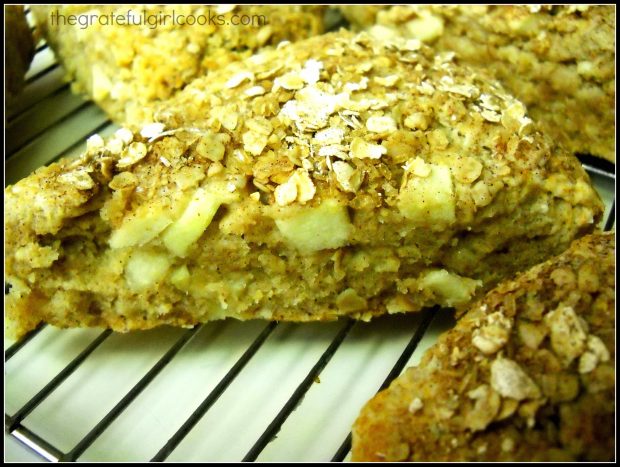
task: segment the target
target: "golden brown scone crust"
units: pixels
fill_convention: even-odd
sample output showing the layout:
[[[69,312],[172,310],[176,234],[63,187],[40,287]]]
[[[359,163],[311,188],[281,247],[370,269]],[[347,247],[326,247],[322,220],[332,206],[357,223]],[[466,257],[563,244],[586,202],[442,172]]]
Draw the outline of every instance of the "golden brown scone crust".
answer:
[[[24,83],[24,76],[28,69],[34,53],[34,43],[31,31],[25,17],[23,5],[8,5],[4,6],[5,20],[5,91],[8,97],[14,97],[23,89]]]
[[[148,103],[168,98],[197,77],[232,62],[249,56],[262,47],[273,45],[285,40],[294,41],[320,34],[323,30],[323,6],[242,5],[231,8],[225,5],[171,5],[167,6],[145,5],[58,5],[52,6],[32,6],[33,13],[46,39],[63,65],[75,91],[91,98],[117,123],[131,122],[135,112]],[[111,14],[135,16],[130,25],[102,24],[97,21],[85,28],[81,22],[72,26],[53,18],[52,14],[89,16],[96,14],[109,19]],[[206,25],[184,24],[186,18],[206,18],[203,22],[211,17],[215,18]],[[231,25],[242,20],[253,22],[249,26]],[[155,19],[164,17],[168,14],[168,19],[155,23]],[[172,14],[179,19],[172,22]]]
[[[545,132],[563,144],[572,152],[592,154],[615,162],[615,6],[547,6],[536,5],[524,6],[456,6],[343,6],[345,15],[355,28],[373,28],[376,34],[398,33],[409,37],[419,37],[439,51],[454,50],[460,63],[484,67],[503,83],[507,89],[526,104],[531,116],[542,124]]]
[[[428,305],[461,306],[500,280],[564,250],[574,238],[593,231],[602,213],[602,202],[576,158],[546,139],[525,113],[525,107],[493,81],[452,63],[450,55],[436,55],[417,41],[382,41],[344,31],[269,50],[198,79],[174,98],[143,112],[157,123],[120,132],[106,142],[94,136],[80,160],[63,161],[41,169],[5,190],[6,272],[13,287],[7,299],[7,312],[19,335],[41,320],[62,326],[99,325],[121,330],[146,328],[162,324],[187,325],[226,317],[299,321],[332,320],[342,315],[367,320],[379,314],[417,311]]]
[[[409,369],[365,406],[353,429],[353,461],[574,461],[578,460],[609,461],[614,459],[615,383],[615,242],[613,232],[588,236],[574,242],[566,252],[500,285],[471,307],[469,312],[424,355],[419,366]]]

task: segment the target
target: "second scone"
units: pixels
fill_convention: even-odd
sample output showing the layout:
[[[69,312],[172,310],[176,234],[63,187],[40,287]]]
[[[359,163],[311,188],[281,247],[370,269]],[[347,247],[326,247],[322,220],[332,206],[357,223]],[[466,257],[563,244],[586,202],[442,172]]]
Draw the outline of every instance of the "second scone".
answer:
[[[575,241],[566,252],[500,285],[477,303],[425,353],[420,364],[406,371],[364,407],[353,429],[352,459],[356,461],[424,461],[428,462],[505,461],[535,462],[554,461],[610,461],[614,459],[615,383],[615,233],[591,235]]]
[[[5,92],[8,99],[12,99],[20,93],[24,86],[24,77],[30,65],[34,52],[34,42],[31,31],[25,16],[23,5],[6,5],[4,8],[5,20],[5,29],[6,33],[5,40],[5,67],[4,71],[5,81]]]
[[[350,5],[341,8],[355,28],[370,28],[373,34],[384,35],[396,34],[420,39],[430,44],[438,51],[455,51],[459,63],[486,68],[514,95],[527,105],[530,116],[540,122],[546,133],[575,153],[588,153],[615,162],[615,7],[611,5],[448,5],[416,5],[386,6]]]
[[[131,122],[135,111],[147,103],[168,98],[198,76],[250,55],[262,47],[288,40],[293,41],[313,36],[323,31],[323,6],[240,5],[65,5],[41,6],[33,5],[32,11],[43,34],[56,53],[76,91],[90,97],[117,123]]]
[[[435,55],[418,41],[383,41],[345,31],[280,46],[199,78],[172,99],[145,113],[143,119],[155,119],[144,127],[120,131],[107,142],[93,136],[86,153],[76,161],[65,160],[42,169],[5,190],[6,274],[11,287],[6,312],[20,334],[43,320],[62,326],[109,326],[119,330],[140,329],[162,324],[187,325],[226,317],[296,321],[329,320],[344,316],[366,319],[385,313],[412,312],[431,305],[462,306],[493,283],[565,249],[571,240],[593,230],[602,214],[602,204],[576,157],[552,145],[526,116],[524,105],[504,91],[499,84],[453,63],[449,55]]]

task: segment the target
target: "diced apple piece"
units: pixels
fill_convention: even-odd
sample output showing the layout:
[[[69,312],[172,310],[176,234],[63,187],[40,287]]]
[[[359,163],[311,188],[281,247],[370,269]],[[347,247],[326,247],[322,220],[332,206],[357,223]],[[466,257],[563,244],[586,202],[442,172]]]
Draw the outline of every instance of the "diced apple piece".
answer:
[[[169,250],[178,256],[185,256],[189,247],[199,238],[209,225],[221,203],[218,198],[208,194],[204,189],[199,188],[179,219],[167,229],[162,238],[164,243]]]
[[[412,175],[402,188],[399,195],[398,206],[400,212],[416,226],[439,227],[449,225],[455,222],[455,198],[451,174],[448,167],[432,164],[427,164],[431,169],[429,174],[424,177]]]
[[[310,252],[341,247],[347,244],[352,228],[346,207],[333,200],[327,200],[317,206],[311,207],[295,206],[281,218],[275,221],[280,232],[289,243],[303,252]]]
[[[425,42],[431,42],[435,39],[443,34],[444,28],[443,20],[440,17],[428,14],[415,19],[411,20],[405,24],[408,33],[415,38]]]
[[[432,270],[424,274],[420,279],[418,284],[421,289],[427,289],[433,292],[439,298],[445,299],[443,304],[449,306],[453,306],[465,303],[470,300],[477,287],[481,286],[482,282],[451,273],[444,269]]]
[[[164,278],[170,266],[170,260],[167,255],[161,253],[157,253],[146,251],[136,251],[129,259],[125,268],[125,277],[129,286],[132,290],[139,291],[153,286]]]
[[[187,253],[190,246],[197,241],[207,228],[212,220],[221,204],[231,202],[236,199],[235,195],[218,186],[209,186],[211,187],[198,188],[182,214],[163,234],[162,239],[166,247],[177,256],[184,257]]]
[[[139,207],[136,211],[128,216],[118,230],[113,232],[110,239],[110,244],[111,248],[120,248],[132,246],[140,246],[145,244],[154,238],[173,222],[170,218],[163,205],[144,205]]]
[[[183,265],[172,272],[170,276],[170,282],[176,287],[180,289],[185,289],[188,287],[190,280],[190,274],[188,269],[186,265]]]
[[[367,302],[364,298],[359,296],[355,290],[351,288],[348,288],[341,292],[336,299],[336,304],[339,310],[346,313],[350,312],[363,310],[367,308]]]

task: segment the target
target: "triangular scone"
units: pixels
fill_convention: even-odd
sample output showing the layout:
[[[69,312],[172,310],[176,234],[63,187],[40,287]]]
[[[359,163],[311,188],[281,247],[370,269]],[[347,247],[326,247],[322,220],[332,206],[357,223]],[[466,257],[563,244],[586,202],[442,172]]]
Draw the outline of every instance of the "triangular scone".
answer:
[[[538,121],[547,135],[560,142],[572,152],[587,153],[615,161],[615,106],[616,7],[611,5],[465,5],[349,5],[340,7],[354,28],[368,28],[374,35],[402,35],[423,40],[437,51],[455,51],[459,63],[482,67],[503,83],[506,89],[526,104],[531,117]]]
[[[497,287],[481,300],[425,353],[419,366],[409,369],[365,406],[353,429],[353,461],[609,461],[614,459],[615,383],[615,242],[613,233],[591,235],[575,241],[566,252]]]
[[[504,92],[501,87],[451,63],[449,55],[434,56],[417,41],[379,42],[343,31],[278,48],[202,78],[153,113],[158,122],[133,133],[122,129],[106,143],[92,136],[88,151],[77,161],[62,161],[40,170],[5,190],[6,273],[12,287],[6,305],[19,335],[43,320],[61,326],[108,326],[122,331],[164,324],[185,325],[227,317],[300,321],[331,320],[344,315],[367,320],[379,314],[414,311],[430,305],[459,306],[501,279],[565,249],[573,238],[594,230],[603,206],[577,159],[550,144],[533,126],[522,104]]]
[[[13,99],[20,93],[24,86],[24,77],[30,65],[34,52],[35,46],[30,27],[26,19],[23,5],[6,5],[4,8],[5,40],[5,53],[6,55],[4,73],[5,81],[5,93],[8,99]]]
[[[153,102],[167,99],[183,88],[194,79],[231,62],[248,57],[263,47],[274,46],[283,40],[296,41],[322,33],[325,6],[317,5],[202,5],[198,4],[146,5],[93,5],[73,4],[69,5],[32,5],[31,9],[39,29],[63,66],[74,90],[90,98],[117,123],[131,122],[139,108]]]

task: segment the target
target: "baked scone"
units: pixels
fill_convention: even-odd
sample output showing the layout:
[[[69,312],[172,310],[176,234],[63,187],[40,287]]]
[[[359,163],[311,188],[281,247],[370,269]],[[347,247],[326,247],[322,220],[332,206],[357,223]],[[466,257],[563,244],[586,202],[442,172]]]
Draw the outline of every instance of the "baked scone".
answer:
[[[353,428],[352,459],[356,461],[612,461],[615,453],[615,246],[614,233],[590,235],[575,241],[566,252],[500,285],[475,305],[425,353],[419,365],[409,369],[364,407]]]
[[[341,316],[368,319],[378,314],[415,311],[430,305],[461,306],[489,286],[566,248],[572,240],[593,230],[602,215],[602,203],[576,157],[552,145],[533,125],[522,104],[485,77],[454,65],[447,54],[436,56],[418,41],[381,41],[343,31],[269,50],[198,79],[172,99],[143,114],[156,120],[133,132],[123,128],[108,142],[92,136],[86,153],[76,161],[65,160],[41,169],[5,190],[6,275],[11,287],[6,309],[19,335],[43,320],[61,326],[107,326],[123,331],[164,324],[187,325],[225,317],[298,321],[333,320]]]
[[[484,67],[503,83],[506,89],[526,104],[531,117],[541,123],[545,132],[575,153],[589,153],[615,162],[615,6],[538,5],[522,6],[361,6],[342,6],[344,14],[355,28],[370,28],[374,34],[387,35],[396,34],[418,38],[433,45],[437,51],[455,51],[459,63]]]
[[[66,70],[67,78],[72,81],[74,90],[91,98],[117,123],[130,122],[134,111],[149,102],[168,98],[195,78],[229,63],[249,56],[260,48],[287,40],[293,41],[322,33],[324,6],[239,5],[176,5],[32,5],[32,11],[44,35]]]
[[[23,5],[4,5],[5,34],[5,66],[4,70],[5,80],[5,92],[7,96],[12,98],[19,94],[23,88],[24,84],[24,77],[30,65],[34,52],[34,42],[30,28],[26,20]]]

